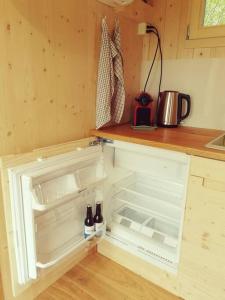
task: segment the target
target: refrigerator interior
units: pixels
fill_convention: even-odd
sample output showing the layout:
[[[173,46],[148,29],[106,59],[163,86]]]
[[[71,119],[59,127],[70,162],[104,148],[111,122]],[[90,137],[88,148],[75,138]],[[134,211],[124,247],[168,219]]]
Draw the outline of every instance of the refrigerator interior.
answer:
[[[111,188],[109,195],[105,197],[111,201],[107,206],[110,212],[107,218],[107,229],[106,236],[107,240],[156,265],[167,270],[176,273],[178,265],[184,212],[186,195],[186,191],[189,163],[189,157],[184,154],[137,145],[131,145],[121,142],[114,142],[114,153],[112,177],[107,177],[107,183]],[[122,169],[125,176],[117,176],[117,174],[121,174]],[[116,182],[114,179],[120,177]]]

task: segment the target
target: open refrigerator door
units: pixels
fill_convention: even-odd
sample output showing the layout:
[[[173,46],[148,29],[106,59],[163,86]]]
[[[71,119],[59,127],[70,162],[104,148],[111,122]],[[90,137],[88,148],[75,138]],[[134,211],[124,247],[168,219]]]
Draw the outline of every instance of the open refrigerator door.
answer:
[[[90,239],[92,242],[95,235],[102,236],[105,230],[104,226],[85,240],[83,232],[84,228],[85,210],[88,203],[94,207],[95,201],[102,201],[103,198],[98,191],[99,187],[106,177],[102,148],[100,145],[81,149],[75,151],[26,164],[8,170],[12,212],[15,252],[16,259],[18,280],[19,284],[25,284],[33,279],[37,279],[38,275],[38,269],[48,268],[54,265],[73,252],[79,250],[87,244]]]

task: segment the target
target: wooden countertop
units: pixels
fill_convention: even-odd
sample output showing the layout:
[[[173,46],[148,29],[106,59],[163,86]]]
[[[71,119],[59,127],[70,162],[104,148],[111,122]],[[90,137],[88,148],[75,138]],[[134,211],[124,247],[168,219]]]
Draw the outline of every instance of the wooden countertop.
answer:
[[[104,129],[96,130],[95,129],[91,130],[91,134],[99,137],[118,140],[139,144],[167,149],[186,153],[192,155],[225,161],[225,151],[221,151],[207,148],[204,146],[213,139],[217,137],[223,133],[221,130],[205,129],[190,127],[166,128],[158,128],[152,131],[140,131],[132,129],[129,124],[118,125],[120,126],[109,127]]]

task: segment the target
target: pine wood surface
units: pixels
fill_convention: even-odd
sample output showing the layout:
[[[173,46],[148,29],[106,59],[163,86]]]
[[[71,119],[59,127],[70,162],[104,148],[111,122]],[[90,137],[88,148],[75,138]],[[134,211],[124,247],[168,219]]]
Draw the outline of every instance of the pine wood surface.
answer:
[[[201,299],[208,300],[225,300],[225,259],[224,255],[225,243],[225,220],[224,216],[225,186],[225,164],[222,162],[194,157],[191,162],[189,183],[184,224],[180,268],[181,295],[188,300],[197,300]]]
[[[142,37],[137,35],[137,22],[145,20],[151,15],[152,8],[139,0],[135,0],[128,9],[127,15],[125,11],[118,12],[96,0],[38,0],[0,0],[0,42],[4,46],[0,54],[0,80],[2,84],[0,92],[1,107],[0,112],[0,156],[15,153],[22,153],[37,148],[87,137],[90,129],[95,125],[95,111],[96,83],[100,44],[101,26],[102,17],[107,16],[107,21],[111,30],[116,18],[119,18],[121,26],[121,35],[122,51],[124,55],[124,69],[127,98],[124,119],[130,119],[130,101],[135,97],[140,85],[140,73],[142,57]]]
[[[128,300],[176,300],[181,299],[156,286],[125,268],[99,254],[96,253],[89,256],[79,263],[79,264],[57,281],[38,297],[37,296],[36,300],[82,300]]]
[[[175,59],[186,58],[190,59],[195,58],[224,57],[225,54],[224,47],[225,38],[220,36],[218,37],[208,38],[186,39],[187,33],[187,26],[190,24],[191,4],[197,5],[193,3],[200,0],[188,0],[184,1],[180,0],[158,0],[152,2],[151,11],[152,9],[151,23],[159,28],[162,41],[164,59]],[[151,60],[154,52],[156,39],[147,38],[149,42],[145,44],[147,49],[143,58],[145,60]]]
[[[3,289],[2,285],[1,274],[0,275],[0,299],[3,300],[4,299],[3,296]]]
[[[151,131],[145,131],[133,130],[130,126],[130,124],[126,124],[118,126],[111,127],[99,130],[92,130],[90,134],[97,136],[111,139],[120,140],[133,143],[141,144],[149,146],[157,147],[182,152],[193,155],[225,161],[225,151],[223,151],[206,148],[205,145],[213,139],[223,133],[221,130],[203,129],[191,127],[165,128],[159,128],[155,130]]]

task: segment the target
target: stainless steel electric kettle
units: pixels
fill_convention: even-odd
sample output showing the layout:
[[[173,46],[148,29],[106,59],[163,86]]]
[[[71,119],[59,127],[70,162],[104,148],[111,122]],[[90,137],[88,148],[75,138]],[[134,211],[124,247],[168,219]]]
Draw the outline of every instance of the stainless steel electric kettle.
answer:
[[[177,127],[180,123],[183,120],[189,116],[191,107],[191,103],[190,96],[185,94],[180,93],[176,91],[165,91],[160,93],[159,101],[158,105],[157,114],[157,125],[163,127]]]

